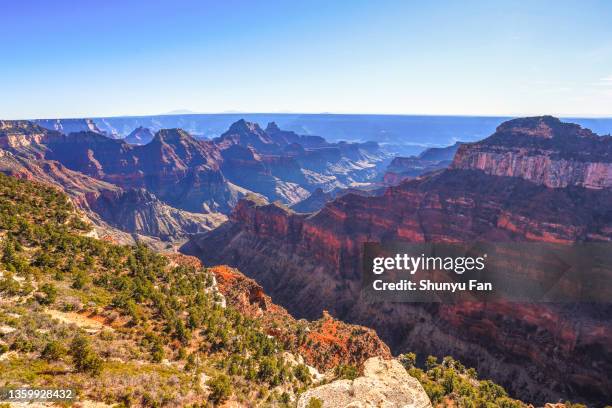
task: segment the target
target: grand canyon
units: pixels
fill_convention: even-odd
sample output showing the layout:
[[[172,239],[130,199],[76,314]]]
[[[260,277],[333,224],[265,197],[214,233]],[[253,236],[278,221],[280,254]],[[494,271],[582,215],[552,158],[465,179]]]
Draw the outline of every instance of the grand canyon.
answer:
[[[0,121],[0,171],[8,176],[62,191],[92,228],[89,236],[122,245],[143,245],[170,257],[172,263],[209,268],[220,296],[241,314],[260,322],[267,333],[289,345],[304,363],[321,371],[352,364],[367,378],[385,364],[367,359],[417,353],[416,365],[424,366],[426,356],[452,357],[505,387],[511,397],[536,405],[563,400],[580,401],[598,406],[612,401],[612,310],[610,304],[477,302],[443,303],[366,303],[360,296],[363,243],[396,240],[408,242],[551,242],[563,244],[612,241],[612,139],[550,116],[504,120],[490,136],[453,143],[401,157],[394,145],[369,141],[328,141],[324,135],[301,134],[280,128],[274,121],[264,126],[239,118],[216,136],[202,137],[178,128],[149,129],[145,120],[128,123],[122,135],[108,131],[109,122],[93,119],[74,120]],[[429,404],[424,393],[411,388],[411,400]],[[104,312],[86,311],[105,320]],[[398,367],[385,366],[390,373]]]

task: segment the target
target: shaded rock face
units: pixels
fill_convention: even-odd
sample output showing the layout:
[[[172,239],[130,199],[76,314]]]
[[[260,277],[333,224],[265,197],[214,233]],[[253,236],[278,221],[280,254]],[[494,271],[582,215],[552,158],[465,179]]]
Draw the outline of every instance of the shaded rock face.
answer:
[[[384,194],[384,189],[379,188],[369,189],[345,188],[346,189],[336,188],[330,191],[326,192],[321,188],[318,188],[310,194],[307,198],[291,206],[291,209],[297,212],[306,213],[312,213],[320,210],[328,203],[334,200],[347,194],[354,194],[364,196],[375,196]]]
[[[207,231],[217,227],[228,219],[220,213],[210,214],[192,213],[174,208],[158,200],[154,195],[143,189],[131,189],[126,191],[105,191],[98,195],[89,195],[89,207],[108,223],[122,230],[143,235],[154,236],[164,240],[173,240],[183,238],[191,234]]]
[[[612,188],[595,189],[572,185],[562,188],[552,188],[517,177],[491,175],[481,170],[453,168],[388,188],[383,196],[365,197],[350,194],[337,198],[314,215],[294,214],[276,206],[240,203],[230,218],[231,222],[214,231],[193,239],[183,249],[210,263],[230,263],[256,279],[273,298],[296,316],[316,316],[325,309],[342,319],[374,328],[395,352],[414,351],[421,355],[453,356],[507,387],[514,396],[537,403],[565,398],[601,403],[611,399],[612,381],[607,373],[612,372],[612,315],[607,305],[515,304],[387,304],[369,305],[360,300],[360,264],[363,242],[398,240],[413,242],[532,241],[568,243],[579,241],[612,241]],[[530,132],[519,137],[541,137]]]
[[[95,178],[109,182],[123,188],[144,188],[153,193],[160,199],[178,208],[193,212],[202,212],[207,213],[228,211],[237,200],[239,194],[229,185],[218,168],[221,157],[218,150],[210,143],[197,141],[180,129],[161,130],[150,143],[141,146],[131,145],[122,140],[114,140],[93,132],[82,132],[56,137],[44,143],[46,159],[58,161],[69,168]]]
[[[414,378],[409,375],[400,363],[395,360],[386,360],[376,357],[365,361],[363,375],[353,380],[339,380],[307,390],[301,396],[297,404],[297,408],[306,408],[312,398],[320,399],[323,407],[336,408],[354,407],[373,408],[379,407],[432,408],[431,403],[421,384]]]
[[[478,169],[493,175],[518,177],[554,188],[576,185],[594,189],[608,188],[612,187],[612,138],[599,136],[574,124],[564,123],[553,117],[538,117],[512,120],[500,125],[493,135],[480,142],[462,146],[455,157],[452,168],[461,169]]]
[[[129,135],[124,138],[125,142],[132,144],[141,145],[149,143],[154,137],[153,132],[149,129],[141,126],[133,130]]]
[[[461,143],[457,141],[454,145],[443,148],[431,148],[424,151],[419,156],[403,157],[395,157],[387,168],[383,177],[383,181],[385,185],[396,185],[404,180],[414,178],[426,173],[442,169],[449,167]]]
[[[300,201],[310,194],[303,186],[306,182],[297,163],[292,158],[276,156],[263,157],[251,147],[245,147],[238,145],[233,145],[222,151],[223,162],[221,168],[223,173],[232,183],[257,192],[272,200],[279,200],[286,203],[292,203]]]

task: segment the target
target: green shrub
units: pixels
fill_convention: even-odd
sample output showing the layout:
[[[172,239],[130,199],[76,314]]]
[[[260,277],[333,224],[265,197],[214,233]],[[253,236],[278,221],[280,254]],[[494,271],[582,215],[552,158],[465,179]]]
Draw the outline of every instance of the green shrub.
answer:
[[[416,354],[412,352],[409,353],[401,354],[398,358],[400,362],[407,370],[413,367],[415,367],[416,363]]]
[[[66,355],[67,351],[63,345],[57,341],[49,341],[45,346],[41,354],[41,358],[48,361],[55,361],[59,360]]]
[[[222,403],[230,397],[233,391],[231,383],[229,377],[223,374],[221,374],[209,380],[206,384],[210,387],[211,393],[210,391],[209,400],[218,405]]]
[[[88,338],[82,335],[78,334],[74,338],[71,344],[70,351],[75,366],[78,371],[90,373],[91,375],[95,376],[99,375],[102,369],[102,360],[92,348]]]
[[[309,401],[307,407],[308,408],[322,408],[323,404],[321,400],[315,397],[311,397]]]
[[[44,298],[39,299],[39,303],[46,305],[50,305],[50,304],[54,303],[57,297],[57,289],[54,285],[50,283],[47,283],[41,286],[41,292],[43,292],[45,296]]]
[[[353,380],[358,377],[359,373],[357,367],[350,365],[340,365],[336,367],[334,371],[336,378],[340,379],[344,379]]]

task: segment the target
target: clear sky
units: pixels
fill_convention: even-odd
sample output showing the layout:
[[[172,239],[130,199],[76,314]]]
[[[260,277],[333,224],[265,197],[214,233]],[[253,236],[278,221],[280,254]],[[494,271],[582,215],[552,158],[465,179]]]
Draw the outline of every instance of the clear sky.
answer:
[[[608,1],[318,1],[207,1],[199,0],[95,1],[2,1],[0,32],[0,118],[37,118],[156,114],[183,109],[199,112],[306,112],[501,115],[549,114],[583,116],[612,116],[612,2]]]

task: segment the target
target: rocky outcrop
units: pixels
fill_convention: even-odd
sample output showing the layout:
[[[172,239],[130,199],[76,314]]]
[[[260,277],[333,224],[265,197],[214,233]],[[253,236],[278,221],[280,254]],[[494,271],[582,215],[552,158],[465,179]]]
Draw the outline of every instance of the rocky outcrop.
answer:
[[[359,407],[366,408],[389,407],[416,408],[431,408],[432,404],[420,383],[414,378],[409,375],[401,364],[395,360],[386,360],[376,357],[367,360],[364,365],[363,375],[353,380],[338,380],[308,390],[302,394],[297,404],[297,408],[307,408],[312,398],[322,402],[322,407],[337,408]]]
[[[265,153],[271,153],[277,151],[279,147],[269,135],[255,123],[245,121],[243,118],[230,126],[229,130],[219,137],[215,139],[215,142],[222,150],[233,145],[237,145],[245,147],[251,147],[260,152]]]
[[[576,185],[592,189],[612,188],[612,138],[595,135],[590,131],[574,124],[564,123],[553,117],[545,116],[512,120],[500,125],[492,136],[480,142],[462,145],[453,161],[453,169],[477,169],[491,175],[517,177],[554,188]]]
[[[478,169],[452,168],[387,188],[385,195],[370,197],[349,194],[336,199],[315,214],[307,215],[283,211],[282,207],[249,203],[239,204],[229,223],[216,230],[193,239],[184,249],[207,262],[232,264],[256,279],[275,300],[296,316],[315,317],[324,309],[344,320],[374,328],[395,352],[415,351],[419,354],[451,355],[478,369],[481,374],[503,384],[514,395],[535,403],[567,398],[599,402],[611,399],[612,384],[606,373],[612,370],[612,323],[607,305],[565,304],[514,305],[477,303],[452,305],[428,304],[395,304],[369,305],[360,299],[362,246],[364,242],[395,240],[414,242],[499,242],[530,241],[568,243],[586,241],[612,241],[612,188],[592,189],[578,184],[556,189],[524,178],[492,175]],[[511,132],[512,138],[540,138],[539,134],[554,135],[548,141],[566,134],[570,144],[575,142],[576,126],[556,132],[541,131],[539,126],[524,133]],[[605,152],[592,152],[593,161],[601,160]],[[586,143],[609,143],[599,138]],[[587,131],[577,131],[585,137],[591,138]]]
[[[241,314],[258,320],[269,334],[279,339],[302,357],[306,363],[320,370],[326,370],[341,364],[348,364],[361,367],[366,360],[376,356],[388,359],[392,356],[386,344],[380,340],[374,331],[361,326],[348,324],[335,319],[325,312],[322,318],[314,321],[296,320],[283,308],[273,303],[270,297],[264,293],[263,288],[252,279],[248,278],[236,269],[225,266],[216,266],[209,269],[216,278],[219,291],[225,298],[228,304],[237,309]]]

